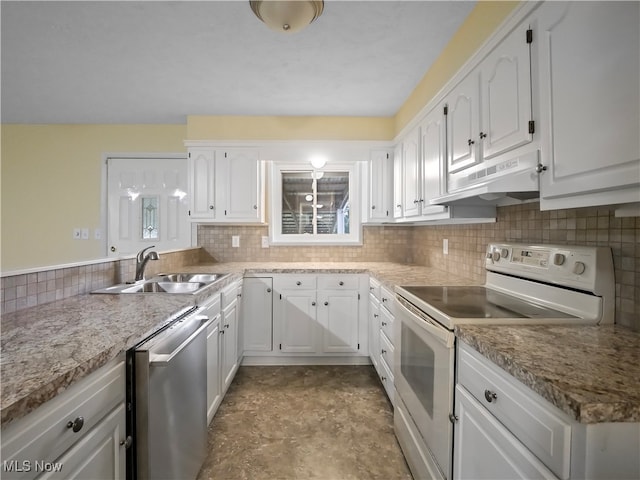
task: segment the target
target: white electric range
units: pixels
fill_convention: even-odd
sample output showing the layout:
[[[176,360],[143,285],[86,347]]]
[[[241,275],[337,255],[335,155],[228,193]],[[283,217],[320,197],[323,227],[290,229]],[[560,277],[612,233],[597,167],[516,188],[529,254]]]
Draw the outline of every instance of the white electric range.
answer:
[[[398,396],[394,418],[397,436],[414,475],[420,478],[452,479],[453,426],[450,420],[452,414],[455,371],[455,324],[488,324],[497,326],[507,324],[609,324],[614,322],[615,304],[615,284],[611,249],[602,247],[511,244],[496,243],[488,245],[485,256],[486,282],[483,286],[402,286],[396,288],[398,307],[394,333],[396,346],[394,380]]]

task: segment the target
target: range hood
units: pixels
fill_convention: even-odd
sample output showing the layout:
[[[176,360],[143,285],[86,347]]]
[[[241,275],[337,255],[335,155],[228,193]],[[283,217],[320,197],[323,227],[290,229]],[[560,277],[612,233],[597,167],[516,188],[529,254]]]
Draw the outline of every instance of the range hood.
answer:
[[[466,204],[485,205],[507,205],[539,198],[539,174],[536,170],[537,160],[524,162],[520,159],[512,159],[512,160],[485,168],[478,168],[468,175],[460,173],[448,176],[448,193],[430,200],[431,205],[462,205]]]

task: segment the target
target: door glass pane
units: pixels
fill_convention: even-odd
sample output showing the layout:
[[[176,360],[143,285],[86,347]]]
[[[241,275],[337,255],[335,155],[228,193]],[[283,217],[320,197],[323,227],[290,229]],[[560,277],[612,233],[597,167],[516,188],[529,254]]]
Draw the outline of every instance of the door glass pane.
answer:
[[[159,224],[158,205],[159,201],[158,197],[141,197],[142,217],[142,239],[159,239]]]
[[[429,415],[433,420],[434,386],[434,378],[435,373],[434,368],[434,351],[409,327],[405,323],[401,323],[401,359],[400,363],[402,376],[406,379],[410,387]]]

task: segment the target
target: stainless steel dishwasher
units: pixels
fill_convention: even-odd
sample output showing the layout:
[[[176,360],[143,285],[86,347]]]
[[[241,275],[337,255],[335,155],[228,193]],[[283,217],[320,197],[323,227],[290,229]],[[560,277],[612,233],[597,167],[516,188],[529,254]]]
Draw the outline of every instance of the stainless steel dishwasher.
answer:
[[[206,456],[207,434],[207,421],[206,400],[207,390],[206,367],[206,330],[210,320],[194,307],[180,315],[164,329],[137,346],[134,351],[135,391],[135,436],[136,478],[141,479],[195,479]]]

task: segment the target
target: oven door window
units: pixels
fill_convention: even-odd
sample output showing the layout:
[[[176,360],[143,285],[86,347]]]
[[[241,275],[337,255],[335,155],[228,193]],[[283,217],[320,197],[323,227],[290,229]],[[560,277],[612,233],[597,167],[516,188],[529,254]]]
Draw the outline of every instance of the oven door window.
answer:
[[[435,360],[435,352],[410,328],[404,323],[402,323],[401,342],[401,373],[426,411],[429,417],[433,419],[434,400],[435,370],[434,366]]]

